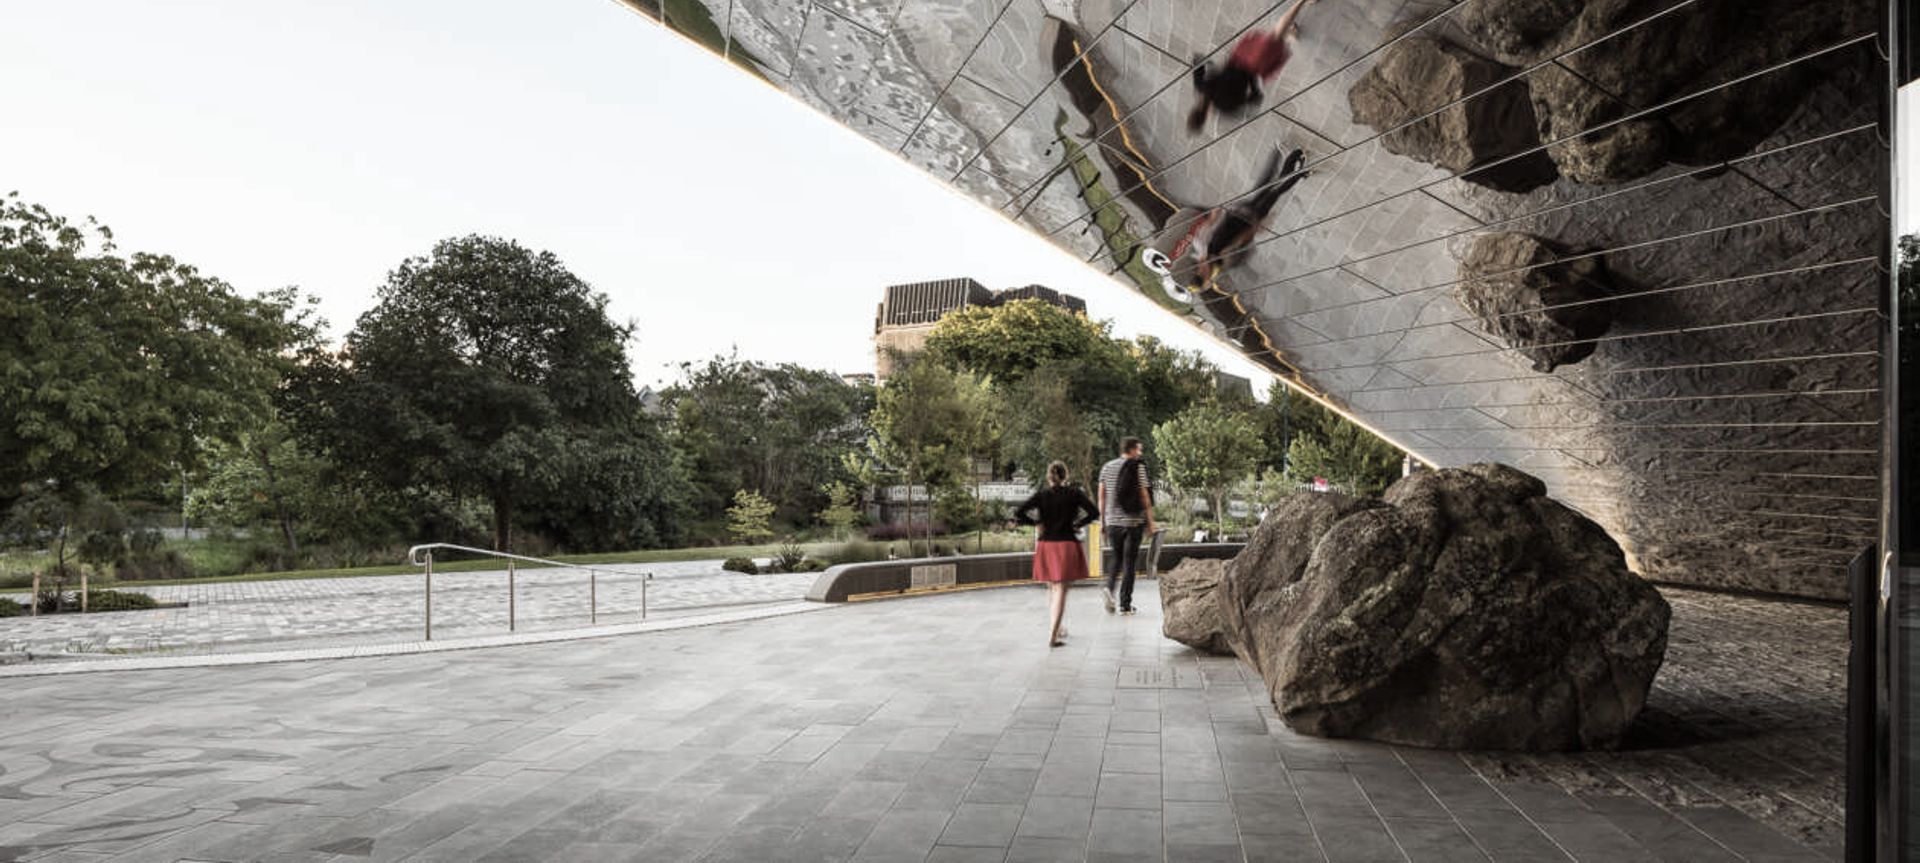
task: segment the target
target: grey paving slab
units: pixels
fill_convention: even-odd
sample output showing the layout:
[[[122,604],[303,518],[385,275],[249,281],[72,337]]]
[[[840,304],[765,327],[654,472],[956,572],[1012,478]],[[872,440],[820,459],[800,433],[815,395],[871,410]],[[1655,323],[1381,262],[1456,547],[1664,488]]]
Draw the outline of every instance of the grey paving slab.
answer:
[[[1746,619],[1780,623],[1779,608],[1752,600],[1677,601],[1676,646],[1652,703],[1663,706],[1648,732],[1661,742],[1616,752],[1553,757],[1439,753],[1306,737],[1269,723],[1271,708],[1244,668],[1161,639],[1153,585],[1144,585],[1138,617],[1115,617],[1075,595],[1069,646],[1050,650],[1031,639],[1040,592],[1014,589],[855,605],[833,611],[566,642],[336,660],[9,679],[0,752],[0,860],[527,860],[1398,860],[1705,859],[1834,860],[1835,847],[1799,818],[1774,821],[1716,795],[1777,793],[1753,779],[1764,768],[1793,778],[1807,818],[1821,813],[1827,780],[1777,764],[1814,765],[1764,729],[1805,727],[1796,695],[1811,685],[1752,687],[1760,641],[1711,640],[1691,622],[1744,638]],[[1121,667],[1171,668],[1198,687],[1130,688]],[[1821,632],[1823,609],[1794,605],[1802,623]],[[954,661],[952,644],[968,644],[971,661]]]

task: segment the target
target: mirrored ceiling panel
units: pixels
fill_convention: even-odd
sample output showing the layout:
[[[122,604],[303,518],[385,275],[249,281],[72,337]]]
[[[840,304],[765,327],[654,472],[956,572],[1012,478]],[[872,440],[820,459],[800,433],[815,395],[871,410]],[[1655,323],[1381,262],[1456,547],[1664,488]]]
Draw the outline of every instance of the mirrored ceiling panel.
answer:
[[[1433,464],[1504,461],[1534,472],[1614,532],[1649,577],[1838,597],[1844,559],[1870,536],[1876,508],[1877,380],[1875,321],[1888,155],[1880,129],[1885,79],[1874,0],[1218,0],[625,0],[630,6],[768,80],[1085,260],[1300,387],[1344,407]]]

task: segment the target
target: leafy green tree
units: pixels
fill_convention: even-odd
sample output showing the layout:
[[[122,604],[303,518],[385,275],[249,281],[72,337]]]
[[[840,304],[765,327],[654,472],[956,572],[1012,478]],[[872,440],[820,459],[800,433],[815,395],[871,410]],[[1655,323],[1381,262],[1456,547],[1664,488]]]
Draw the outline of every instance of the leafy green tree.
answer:
[[[10,544],[46,547],[54,553],[54,567],[42,573],[48,579],[36,600],[46,607],[63,611],[68,584],[78,581],[79,593],[83,598],[88,587],[83,562],[102,568],[116,561],[122,552],[127,521],[123,511],[89,484],[62,488],[50,482],[29,486],[12,502],[0,527]]]
[[[756,491],[743,489],[735,492],[733,505],[727,510],[729,532],[739,541],[750,544],[771,537],[770,520],[775,510],[774,504]]]
[[[633,326],[613,323],[606,314],[607,300],[550,253],[532,251],[510,240],[469,235],[439,242],[428,256],[403,260],[379,290],[377,306],[360,317],[342,355],[312,373],[321,410],[333,459],[361,466],[392,489],[440,489],[456,497],[476,495],[490,505],[494,547],[507,549],[518,508],[559,498],[591,476],[596,459],[580,456],[589,447],[608,459],[641,462],[644,458],[610,453],[654,445],[635,431],[640,408],[624,353]],[[648,478],[637,473],[627,479],[643,484]]]
[[[987,385],[976,375],[952,370],[939,363],[922,359],[905,360],[877,393],[871,424],[873,429],[872,449],[878,461],[902,471],[909,490],[908,511],[912,513],[912,487],[924,483],[930,490],[964,483],[979,441],[981,421],[976,412],[989,401],[981,396]]]
[[[771,366],[719,355],[700,365],[685,364],[683,381],[662,394],[671,419],[672,439],[693,484],[691,506],[701,518],[718,517],[735,489],[754,489],[773,501],[786,516],[801,522],[826,503],[821,490],[828,483],[852,479],[845,466],[846,456],[861,449],[867,437],[866,417],[874,399],[872,387],[849,385],[830,372],[786,364]]]
[[[1090,489],[1099,440],[1088,418],[1076,403],[1072,368],[1056,363],[1034,370],[1006,399],[1011,408],[1007,413],[1011,449],[1016,460],[1037,481],[1044,476],[1045,466],[1055,459],[1065,462],[1076,482]]]
[[[1295,439],[1289,452],[1287,474],[1295,483],[1308,482],[1320,476],[1358,495],[1376,496],[1401,475],[1403,452],[1358,426],[1342,419],[1331,426],[1325,438],[1299,437]]]
[[[994,306],[970,306],[945,315],[929,334],[925,347],[928,356],[951,369],[968,371],[1008,386],[1017,385],[1034,367],[1058,361],[1117,370],[1128,370],[1133,362],[1119,341],[1111,337],[1108,325],[1039,300],[1025,299]]]
[[[861,519],[859,489],[846,481],[834,480],[824,485],[821,489],[829,504],[817,514],[817,518],[831,529],[836,539],[844,541],[850,536],[852,529]]]
[[[246,299],[230,286],[162,254],[117,255],[110,230],[91,221],[79,225],[10,194],[0,201],[0,507],[18,498],[26,488],[48,490],[74,508],[94,490],[109,497],[155,485],[199,464],[201,440],[224,440],[262,420],[285,367],[288,348],[313,335],[291,289]]]
[[[1192,406],[1216,398],[1219,385],[1219,369],[1197,351],[1183,351],[1172,347],[1151,336],[1141,335],[1125,346],[1132,360],[1142,399],[1142,419],[1144,427],[1155,427]]]
[[[1244,414],[1216,404],[1202,404],[1189,409],[1155,428],[1153,433],[1157,456],[1167,479],[1175,488],[1200,492],[1207,496],[1219,526],[1224,532],[1227,515],[1226,500],[1228,492],[1256,471],[1262,446],[1257,425]]]
[[[327,479],[328,467],[324,459],[302,450],[285,424],[271,421],[256,432],[242,433],[233,440],[213,443],[208,449],[207,467],[203,476],[192,486],[185,510],[190,520],[242,528],[271,523],[290,554],[299,554],[301,534],[310,515],[330,508],[338,498]]]

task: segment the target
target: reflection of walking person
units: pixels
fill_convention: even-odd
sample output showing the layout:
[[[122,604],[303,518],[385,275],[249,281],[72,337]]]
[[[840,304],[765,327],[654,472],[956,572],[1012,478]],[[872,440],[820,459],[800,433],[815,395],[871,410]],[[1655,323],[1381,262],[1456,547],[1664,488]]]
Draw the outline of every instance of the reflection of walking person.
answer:
[[[1050,614],[1049,644],[1057,647],[1064,643],[1062,624],[1066,595],[1072,581],[1089,578],[1085,555],[1076,534],[1079,529],[1098,519],[1098,509],[1079,488],[1067,485],[1068,469],[1064,462],[1054,461],[1047,468],[1047,487],[1030,497],[1015,510],[1015,518],[1020,524],[1040,525],[1033,561],[1033,579],[1049,584]]]
[[[1189,219],[1183,232],[1168,254],[1176,278],[1196,292],[1205,288],[1215,272],[1233,266],[1270,222],[1273,210],[1282,196],[1311,172],[1300,172],[1306,158],[1305,151],[1296,148],[1286,155],[1284,162],[1278,150],[1272,153],[1267,166],[1247,199],[1222,207],[1216,207]]]
[[[1142,538],[1155,529],[1149,480],[1142,457],[1142,442],[1133,436],[1121,441],[1120,456],[1102,466],[1099,477],[1099,501],[1105,541],[1113,552],[1105,558],[1105,601],[1109,613],[1117,609],[1124,614],[1134,614],[1132,599]]]
[[[1275,79],[1291,55],[1290,43],[1298,34],[1297,16],[1301,9],[1317,0],[1297,0],[1272,29],[1248,32],[1236,44],[1224,65],[1216,71],[1205,61],[1198,63],[1193,72],[1193,81],[1200,100],[1187,118],[1190,132],[1200,132],[1211,110],[1230,117],[1263,100],[1262,83]]]

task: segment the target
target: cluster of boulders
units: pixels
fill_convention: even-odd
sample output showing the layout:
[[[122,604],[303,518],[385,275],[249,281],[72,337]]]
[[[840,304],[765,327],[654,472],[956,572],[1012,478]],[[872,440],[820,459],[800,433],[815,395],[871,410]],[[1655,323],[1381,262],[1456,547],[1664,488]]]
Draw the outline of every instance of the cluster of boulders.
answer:
[[[1296,494],[1270,513],[1241,554],[1232,561],[1189,561],[1162,577],[1164,634],[1200,650],[1240,656],[1260,672],[1285,723],[1303,733],[1439,748],[1547,751],[1607,747],[1617,743],[1642,706],[1665,653],[1670,607],[1651,585],[1628,569],[1620,547],[1595,523],[1548,497],[1540,480],[1507,466],[1483,464],[1414,474],[1395,483],[1380,500],[1329,494]]]
[[[1459,173],[1465,180],[1503,191],[1523,192],[1565,176],[1584,184],[1611,184],[1646,176],[1670,163],[1707,166],[1748,152],[1788,121],[1823,75],[1846,58],[1831,50],[1853,36],[1874,31],[1874,4],[1860,0],[1703,0],[1677,5],[1669,0],[1475,0],[1451,15],[1457,34],[1443,39],[1424,33],[1395,41],[1348,94],[1354,120],[1382,131],[1386,149]]]

